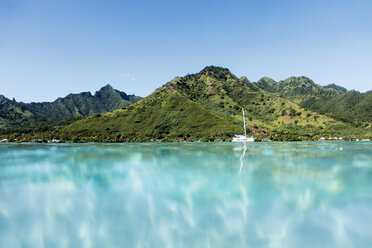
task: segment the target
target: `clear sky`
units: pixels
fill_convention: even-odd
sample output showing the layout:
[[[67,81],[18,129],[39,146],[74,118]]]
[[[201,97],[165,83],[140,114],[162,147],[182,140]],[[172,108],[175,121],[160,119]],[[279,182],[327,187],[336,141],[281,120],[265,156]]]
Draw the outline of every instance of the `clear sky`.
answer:
[[[17,101],[51,101],[72,92],[95,91],[109,82],[114,88],[130,93],[145,96],[175,77],[197,72],[207,65],[227,66],[236,76],[247,76],[250,81],[256,81],[265,75],[279,81],[290,76],[307,76],[322,85],[335,83],[350,89],[362,91],[372,90],[372,0],[281,0],[231,1],[188,0],[118,1],[40,0],[28,1],[0,0],[0,94],[10,98],[15,97]]]

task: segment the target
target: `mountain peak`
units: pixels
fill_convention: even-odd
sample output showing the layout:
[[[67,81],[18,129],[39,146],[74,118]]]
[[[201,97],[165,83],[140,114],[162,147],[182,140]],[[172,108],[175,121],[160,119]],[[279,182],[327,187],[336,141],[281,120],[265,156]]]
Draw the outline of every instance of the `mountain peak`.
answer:
[[[335,90],[341,93],[342,94],[346,93],[347,91],[347,89],[341,86],[337,85],[333,83],[334,84],[329,84],[323,87],[326,88],[330,88]]]
[[[266,76],[264,77],[263,77],[260,79],[259,79],[257,83],[261,82],[262,83],[276,83],[276,81]]]
[[[200,75],[204,75],[213,77],[219,79],[225,79],[229,77],[235,77],[230,71],[229,69],[223,67],[210,65],[212,66],[207,66],[201,70],[198,74]]]
[[[297,76],[292,76],[288,78],[283,81],[280,82],[283,82],[293,84],[293,83],[297,84],[302,83],[308,83],[312,85],[315,85],[315,83],[309,78],[305,76],[301,76],[295,77]]]
[[[109,84],[106,84],[106,85],[102,87],[99,91],[105,91],[110,90],[110,91],[115,89]]]
[[[100,99],[105,99],[110,97],[114,97],[121,98],[119,92],[114,89],[110,84],[107,84],[98,91],[95,92],[94,96]]]

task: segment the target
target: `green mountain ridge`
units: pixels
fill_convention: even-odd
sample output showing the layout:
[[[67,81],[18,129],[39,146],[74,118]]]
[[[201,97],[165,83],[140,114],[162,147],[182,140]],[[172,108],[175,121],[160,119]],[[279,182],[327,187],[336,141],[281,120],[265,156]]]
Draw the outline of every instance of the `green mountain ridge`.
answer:
[[[310,79],[304,76],[298,77],[291,77],[281,81],[277,82],[271,79],[266,77],[262,78],[256,83],[259,88],[263,90],[268,92],[277,94],[283,97],[287,98],[296,102],[305,98],[312,97],[332,97],[344,94],[346,89],[340,86],[334,84],[326,86],[323,86],[316,84]]]
[[[259,87],[257,83],[251,83],[244,77],[238,78],[225,68],[212,66],[208,66],[198,73],[176,78],[167,83],[150,95],[133,104],[111,112],[90,116],[66,125],[61,129],[41,133],[39,137],[45,139],[56,138],[67,141],[82,142],[145,142],[158,140],[163,141],[202,141],[231,140],[234,133],[243,133],[241,109],[245,107],[249,129],[258,139],[267,138],[274,140],[315,140],[322,136],[335,136],[356,137],[369,135],[367,131],[353,127],[348,124],[303,108],[294,102]],[[305,84],[317,89],[317,85],[300,77],[300,84],[291,79],[285,82],[286,87],[291,84],[298,85]],[[295,90],[297,95],[303,92]]]
[[[134,95],[127,95],[126,93],[113,89],[109,84],[103,87],[93,95],[89,92],[84,92],[76,94],[70,94],[63,98],[59,98],[52,102],[30,103],[17,102],[10,100],[5,97],[0,95],[0,128],[7,128],[22,127],[44,123],[54,122],[74,118],[88,116],[93,114],[106,112],[114,110],[130,104],[142,98]]]
[[[320,113],[336,119],[343,122],[347,122],[357,127],[365,126],[371,126],[372,122],[372,92],[361,93],[354,90],[348,91],[344,88],[335,84],[331,84],[324,86],[316,84],[309,78],[302,76],[300,77],[293,77],[277,82],[269,78],[265,77],[259,80],[256,84],[260,90],[272,93],[295,102],[305,109]]]
[[[321,86],[306,77],[293,77],[277,82],[269,78],[263,78],[256,82],[251,82],[245,77],[238,78],[225,68],[213,66],[207,66],[198,73],[175,78],[156,90],[148,96],[132,104],[111,112],[96,114],[74,121],[70,121],[60,124],[64,127],[56,130],[52,126],[13,132],[8,138],[15,141],[29,140],[33,138],[48,139],[59,139],[64,141],[83,142],[138,142],[161,141],[228,141],[237,133],[243,133],[241,108],[245,109],[248,122],[249,132],[253,132],[257,139],[268,138],[272,140],[318,140],[321,136],[330,137],[361,138],[372,137],[371,126],[370,122],[357,127],[351,123],[334,119],[330,110],[322,114],[315,110],[317,105],[303,105],[312,101],[316,103],[322,101],[346,96],[351,93],[338,85]],[[369,98],[361,102],[360,108],[370,111]],[[354,104],[354,101],[345,101],[345,105]]]
[[[361,93],[353,90],[354,91],[349,91],[342,95],[340,95],[330,99],[324,98],[318,99],[313,97],[305,100],[301,102],[301,106],[312,110],[322,114],[325,114],[334,118],[342,121],[351,123],[357,127],[362,127],[370,126],[372,122],[372,92]]]

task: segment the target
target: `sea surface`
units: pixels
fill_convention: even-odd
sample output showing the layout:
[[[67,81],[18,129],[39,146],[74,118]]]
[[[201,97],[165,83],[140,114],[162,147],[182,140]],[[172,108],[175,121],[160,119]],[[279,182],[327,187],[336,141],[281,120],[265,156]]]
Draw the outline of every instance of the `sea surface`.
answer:
[[[129,144],[0,144],[0,247],[8,248],[27,247],[183,247],[284,247],[288,248],[325,247],[372,247],[372,142],[305,142],[279,143],[250,143],[246,145],[229,143],[193,143]]]

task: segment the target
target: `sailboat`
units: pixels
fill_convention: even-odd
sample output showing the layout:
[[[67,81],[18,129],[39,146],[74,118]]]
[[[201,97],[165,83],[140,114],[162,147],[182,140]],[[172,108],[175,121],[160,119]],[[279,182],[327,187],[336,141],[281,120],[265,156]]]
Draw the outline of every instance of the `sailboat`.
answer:
[[[252,133],[252,136],[247,138],[246,129],[245,117],[244,108],[242,108],[243,115],[244,135],[240,135],[236,134],[232,141],[233,142],[254,142],[255,140]]]

